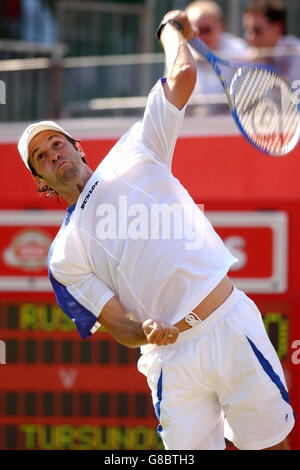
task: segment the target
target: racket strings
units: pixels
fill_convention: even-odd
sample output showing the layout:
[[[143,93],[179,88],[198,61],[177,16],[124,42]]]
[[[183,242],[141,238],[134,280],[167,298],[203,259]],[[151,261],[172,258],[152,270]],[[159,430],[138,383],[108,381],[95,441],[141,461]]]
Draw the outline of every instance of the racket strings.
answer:
[[[242,100],[241,101],[242,108],[245,112],[245,127],[249,127],[250,121],[253,116],[252,114],[253,104],[258,104],[258,99],[261,99],[264,95],[268,86],[267,80],[257,80],[257,70],[255,70],[255,73],[242,83],[242,87],[238,96],[245,97],[244,102],[244,106]],[[255,102],[254,102],[253,97],[257,97],[256,98]]]
[[[252,138],[257,138],[257,142],[260,146],[269,145],[271,151],[276,151],[277,147],[288,143],[290,136],[289,130],[293,124],[293,113],[289,113],[290,105],[283,110],[282,107],[288,101],[280,88],[281,94],[280,98],[281,102],[276,102],[272,99],[265,96],[267,91],[278,87],[278,77],[270,77],[266,74],[257,78],[258,72],[257,70],[255,76],[246,81],[248,87],[244,92],[248,94],[248,100],[251,106],[247,108],[248,114],[244,125],[251,132]],[[257,97],[253,105],[253,96]],[[283,125],[283,119],[288,117]],[[282,110],[283,112],[281,117]]]
[[[260,149],[267,153],[275,155],[283,155],[287,153],[295,146],[298,141],[299,135],[299,116],[298,107],[293,93],[288,83],[281,77],[274,72],[264,68],[256,67],[252,67],[245,70],[241,69],[238,71],[234,80],[234,100],[236,112],[241,125],[248,138]]]

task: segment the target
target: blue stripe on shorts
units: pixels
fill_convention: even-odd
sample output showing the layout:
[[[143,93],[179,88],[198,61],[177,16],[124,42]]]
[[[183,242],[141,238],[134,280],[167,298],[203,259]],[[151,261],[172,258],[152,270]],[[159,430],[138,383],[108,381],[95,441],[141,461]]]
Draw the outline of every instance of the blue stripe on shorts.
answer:
[[[158,400],[156,404],[155,405],[155,412],[158,420],[160,420],[160,416],[161,410],[160,410],[162,398],[162,370],[157,384],[157,396]],[[160,423],[157,428],[157,431],[159,435],[160,435],[162,431],[162,427]]]
[[[269,362],[258,349],[252,341],[246,336],[248,341],[251,346],[251,347],[262,367],[267,374],[275,385],[277,386],[284,401],[290,404],[289,396],[287,391],[280,378],[275,372]]]

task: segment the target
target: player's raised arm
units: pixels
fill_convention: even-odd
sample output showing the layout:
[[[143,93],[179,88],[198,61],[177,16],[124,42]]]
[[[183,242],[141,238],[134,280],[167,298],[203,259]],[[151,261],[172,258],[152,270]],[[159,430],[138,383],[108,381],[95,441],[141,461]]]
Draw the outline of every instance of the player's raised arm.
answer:
[[[186,41],[193,39],[194,33],[186,14],[179,10],[175,10],[166,14],[158,30],[157,34],[163,46],[166,58],[167,76],[167,80],[164,87],[164,92],[167,99],[180,110],[188,101],[196,83],[196,64]]]

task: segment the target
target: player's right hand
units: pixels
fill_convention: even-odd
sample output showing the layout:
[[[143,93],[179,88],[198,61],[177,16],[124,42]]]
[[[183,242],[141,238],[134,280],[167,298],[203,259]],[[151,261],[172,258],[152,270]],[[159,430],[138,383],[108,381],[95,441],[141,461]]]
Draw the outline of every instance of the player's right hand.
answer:
[[[195,37],[196,33],[192,27],[192,26],[185,12],[180,10],[173,10],[171,11],[170,11],[165,15],[163,19],[172,19],[176,21],[182,25],[183,29],[182,34],[187,41],[191,40]]]
[[[157,321],[150,319],[143,321],[142,327],[148,343],[153,344],[160,346],[171,344],[175,343],[179,335],[179,331],[177,327],[173,326],[168,323],[160,321]]]

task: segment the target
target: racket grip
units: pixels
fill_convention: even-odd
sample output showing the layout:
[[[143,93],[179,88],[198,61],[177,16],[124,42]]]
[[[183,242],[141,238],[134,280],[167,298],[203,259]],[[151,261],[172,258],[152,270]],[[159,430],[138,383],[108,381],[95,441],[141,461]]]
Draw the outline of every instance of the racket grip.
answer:
[[[227,86],[223,77],[222,72],[217,62],[222,63],[222,62],[227,65],[229,64],[219,58],[217,59],[216,57],[209,48],[199,37],[195,37],[193,40],[189,41],[189,44],[207,60],[213,68],[221,81],[223,87],[226,88]]]
[[[207,60],[211,62],[212,58],[214,57],[211,51],[207,45],[198,37],[195,37],[193,40],[189,41],[189,43],[193,48],[207,59]]]

